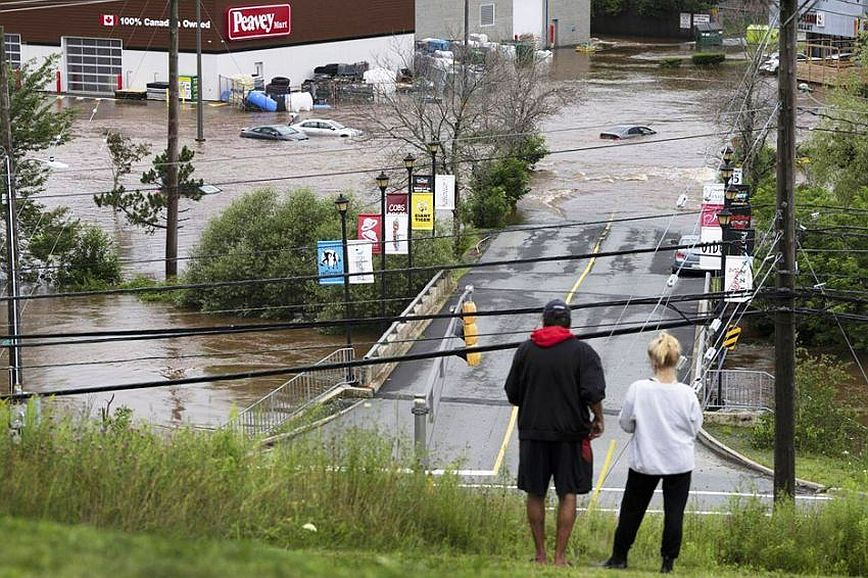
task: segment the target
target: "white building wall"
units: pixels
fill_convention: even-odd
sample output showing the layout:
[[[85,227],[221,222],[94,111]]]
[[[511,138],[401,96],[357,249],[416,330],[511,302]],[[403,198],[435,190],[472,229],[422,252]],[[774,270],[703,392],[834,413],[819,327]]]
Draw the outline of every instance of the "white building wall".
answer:
[[[265,82],[276,76],[290,77],[293,86],[298,86],[306,79],[312,76],[315,67],[335,62],[348,63],[367,61],[373,67],[379,66],[395,71],[412,61],[413,45],[413,34],[391,36],[220,54],[203,54],[202,61],[203,75],[202,84],[204,100],[219,100],[219,76],[253,75],[257,63],[261,63]],[[168,57],[165,51],[145,51],[124,49],[122,64],[124,88],[145,89],[147,83],[168,80]],[[59,56],[58,69],[62,71],[62,91],[67,92],[66,75],[60,47],[37,46],[23,44],[22,49],[22,60],[36,59],[40,61],[55,53]],[[179,56],[179,73],[183,75],[196,75],[196,54],[182,52]],[[44,89],[54,92],[56,88],[53,82]]]
[[[22,63],[31,60],[35,60],[38,64],[54,55],[58,58],[56,66],[58,71],[62,70],[63,63],[61,51],[60,47],[34,45],[26,44],[21,44],[21,55]],[[57,87],[54,79],[43,88],[47,91],[55,92]],[[62,90],[66,91],[65,78],[63,74],[61,79],[62,85]]]
[[[545,0],[514,0],[513,13],[513,30],[516,35],[532,34],[541,42],[545,39]]]

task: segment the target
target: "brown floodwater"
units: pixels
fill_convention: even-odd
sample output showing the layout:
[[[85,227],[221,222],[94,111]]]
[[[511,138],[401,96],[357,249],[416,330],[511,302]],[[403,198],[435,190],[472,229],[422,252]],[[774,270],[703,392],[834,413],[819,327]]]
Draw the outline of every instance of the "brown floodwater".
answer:
[[[695,136],[716,132],[716,104],[726,99],[728,85],[738,81],[743,69],[735,65],[715,71],[699,71],[690,67],[662,71],[647,58],[678,49],[670,45],[650,47],[633,44],[589,56],[559,49],[552,64],[552,82],[576,88],[576,97],[542,125],[553,154],[541,162],[532,193],[521,206],[527,220],[538,222],[559,214],[574,219],[602,218],[614,211],[623,215],[670,211],[680,191],[691,194],[690,208],[697,209],[701,183],[714,177],[713,161],[721,139]],[[373,179],[382,167],[397,166],[403,154],[392,141],[374,138],[352,141],[316,137],[301,143],[271,143],[238,138],[241,127],[289,120],[284,113],[247,113],[228,106],[205,106],[205,143],[195,143],[195,108],[183,105],[180,124],[181,142],[197,151],[195,175],[223,190],[198,202],[182,203],[183,221],[179,236],[181,266],[208,221],[245,193],[265,185],[283,190],[309,186],[316,194],[331,197],[344,190],[356,193],[358,201],[375,208],[380,196]],[[237,371],[293,366],[320,359],[343,344],[343,336],[298,330],[292,331],[39,347],[24,350],[24,381],[26,388],[39,391],[223,374]],[[145,235],[109,210],[95,207],[92,194],[111,188],[112,179],[102,134],[107,127],[152,145],[155,153],[165,147],[165,103],[63,98],[54,105],[77,110],[73,142],[47,152],[71,167],[51,174],[43,198],[46,206],[68,206],[74,216],[102,227],[115,238],[127,276],[138,273],[161,278],[164,235]],[[39,299],[23,302],[23,333],[198,327],[251,322],[229,315],[214,316],[177,310],[164,304],[142,302],[134,296],[117,295],[86,298]],[[117,392],[111,406],[129,405],[137,416],[159,424],[190,423],[207,427],[224,423],[231,409],[252,403],[284,380],[277,378]],[[601,149],[567,152],[561,151],[599,145],[600,128],[619,123],[651,124],[661,137],[692,137],[674,142],[628,147],[624,152]],[[371,114],[387,114],[378,108],[346,107],[314,113],[365,129]],[[63,401],[76,406],[102,406],[113,396],[102,394]],[[563,215],[559,204],[569,198],[579,214]],[[130,188],[147,165],[143,163],[125,183]],[[360,344],[356,351],[360,356],[368,347]],[[392,176],[399,182],[403,172]]]

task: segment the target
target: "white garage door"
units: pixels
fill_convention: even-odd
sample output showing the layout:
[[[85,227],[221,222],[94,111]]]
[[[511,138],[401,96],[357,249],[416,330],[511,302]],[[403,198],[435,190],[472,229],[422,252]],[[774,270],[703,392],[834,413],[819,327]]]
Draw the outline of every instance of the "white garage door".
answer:
[[[104,39],[63,37],[63,51],[65,56],[67,80],[67,89],[69,93],[102,94],[111,95],[117,87],[119,77],[122,73],[122,41],[118,39]]]

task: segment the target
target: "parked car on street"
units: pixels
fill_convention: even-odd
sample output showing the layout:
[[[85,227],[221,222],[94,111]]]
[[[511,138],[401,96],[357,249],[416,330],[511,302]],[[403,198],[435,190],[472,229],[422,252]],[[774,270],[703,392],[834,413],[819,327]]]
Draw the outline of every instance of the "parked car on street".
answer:
[[[672,266],[672,273],[688,273],[701,272],[700,265],[700,250],[697,248],[676,249],[674,256]],[[678,245],[693,245],[700,242],[700,237],[696,235],[682,235],[678,241]]]
[[[261,125],[263,126],[248,127],[241,129],[240,137],[267,140],[294,141],[307,140],[309,137],[302,132],[286,125]]]
[[[600,138],[603,139],[618,140],[645,136],[657,134],[657,132],[645,126],[629,125],[618,125],[600,133]]]
[[[347,127],[336,121],[323,119],[308,119],[303,121],[292,124],[291,127],[304,133],[309,136],[327,136],[350,137],[360,136],[363,133],[359,130]]]

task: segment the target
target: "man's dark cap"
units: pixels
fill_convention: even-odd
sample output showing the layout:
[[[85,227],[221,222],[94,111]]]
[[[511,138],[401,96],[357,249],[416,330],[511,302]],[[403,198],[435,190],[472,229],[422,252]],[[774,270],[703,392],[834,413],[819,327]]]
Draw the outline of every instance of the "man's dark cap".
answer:
[[[565,323],[569,324],[571,320],[571,312],[569,307],[562,299],[554,299],[546,304],[543,311],[543,325],[552,325]]]

